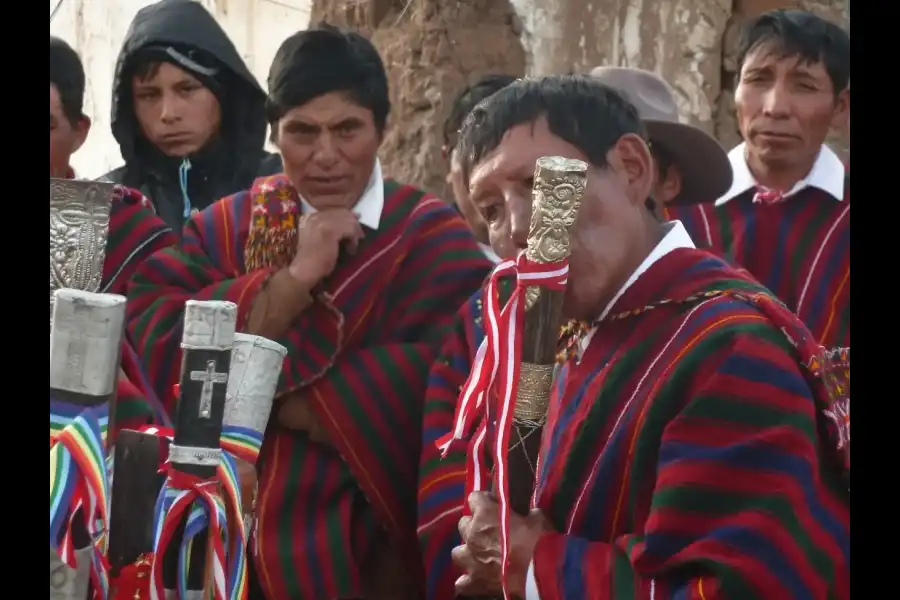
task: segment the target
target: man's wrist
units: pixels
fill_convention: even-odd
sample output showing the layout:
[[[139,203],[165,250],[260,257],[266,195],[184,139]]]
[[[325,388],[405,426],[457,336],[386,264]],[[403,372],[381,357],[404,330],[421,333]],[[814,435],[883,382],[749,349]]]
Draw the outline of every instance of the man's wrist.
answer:
[[[318,280],[314,277],[310,277],[302,266],[295,263],[293,263],[283,270],[296,284],[298,289],[305,290],[306,294],[311,294],[311,290],[318,284]]]
[[[316,283],[303,278],[303,276],[295,276],[292,272],[290,266],[277,272],[273,275],[269,285],[276,293],[285,294],[291,299],[290,305],[295,308],[298,313],[305,309],[313,301],[312,291],[315,287]]]

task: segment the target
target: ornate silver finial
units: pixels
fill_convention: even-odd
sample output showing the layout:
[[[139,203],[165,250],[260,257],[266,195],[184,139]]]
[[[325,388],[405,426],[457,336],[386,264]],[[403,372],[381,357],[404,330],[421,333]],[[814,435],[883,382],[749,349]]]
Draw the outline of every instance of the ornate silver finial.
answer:
[[[588,164],[580,160],[552,156],[539,158],[536,162],[533,187],[533,201],[530,227],[527,242],[526,256],[531,262],[546,263],[554,263],[569,257],[571,253],[570,229],[575,222],[583,197],[586,186]],[[526,291],[526,308],[533,306],[539,296],[539,288],[530,286]]]
[[[69,288],[92,292],[98,291],[101,284],[112,201],[115,186],[111,183],[56,179],[50,178],[50,305],[52,314],[53,294],[57,289]]]

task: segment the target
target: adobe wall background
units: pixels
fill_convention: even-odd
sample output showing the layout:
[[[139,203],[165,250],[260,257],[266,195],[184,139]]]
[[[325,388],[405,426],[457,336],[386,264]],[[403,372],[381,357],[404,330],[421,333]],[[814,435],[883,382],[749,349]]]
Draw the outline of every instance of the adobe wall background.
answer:
[[[564,72],[585,72],[600,64],[641,67],[662,74],[678,92],[682,117],[714,134],[728,149],[739,141],[734,122],[732,89],[736,73],[732,50],[736,32],[745,18],[773,8],[797,6],[817,12],[849,28],[849,0],[416,0],[312,0],[310,24],[323,20],[353,27],[369,35],[381,52],[389,72],[393,107],[389,132],[381,153],[387,171],[400,180],[418,183],[446,197],[441,154],[441,125],[455,92],[484,73],[543,75]],[[841,152],[847,148],[842,135],[837,131],[831,143]]]

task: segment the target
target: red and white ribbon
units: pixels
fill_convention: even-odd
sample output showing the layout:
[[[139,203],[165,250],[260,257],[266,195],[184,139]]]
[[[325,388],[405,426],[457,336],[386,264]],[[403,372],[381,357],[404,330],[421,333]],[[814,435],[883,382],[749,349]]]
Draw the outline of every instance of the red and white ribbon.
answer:
[[[453,439],[463,439],[477,421],[481,421],[467,452],[466,499],[471,492],[486,490],[487,473],[486,448],[487,425],[490,420],[497,428],[491,448],[498,484],[497,491],[501,514],[501,546],[504,589],[508,562],[509,517],[510,513],[507,459],[518,386],[521,360],[521,335],[524,328],[526,287],[535,286],[553,290],[565,290],[569,269],[567,260],[546,264],[528,261],[523,250],[515,261],[506,261],[496,267],[484,292],[483,311],[486,337],[479,347],[468,379],[459,396],[454,419],[454,429],[435,442],[445,455]],[[505,306],[501,306],[498,286],[501,278],[515,274],[517,282],[515,289]],[[496,399],[496,404],[486,403],[485,398]],[[468,501],[463,510],[469,516]]]

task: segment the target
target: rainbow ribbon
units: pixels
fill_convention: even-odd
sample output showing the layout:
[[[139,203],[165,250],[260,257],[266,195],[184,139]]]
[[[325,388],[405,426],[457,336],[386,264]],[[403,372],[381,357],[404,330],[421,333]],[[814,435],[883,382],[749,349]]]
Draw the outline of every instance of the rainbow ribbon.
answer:
[[[213,584],[212,595],[213,600],[226,600],[225,558],[225,548],[227,544],[227,514],[225,504],[217,492],[218,479],[204,480],[178,471],[169,464],[168,469],[168,478],[157,500],[154,551],[156,556],[151,571],[151,600],[165,600],[166,594],[163,578],[163,559],[183,518],[187,515],[187,521],[179,548],[176,599],[181,600],[188,598],[187,578],[193,542],[204,529],[209,528],[208,542],[212,551],[210,563]]]
[[[72,568],[77,566],[71,534],[73,517],[81,509],[87,531],[92,541],[91,579],[100,600],[106,600],[109,594],[108,567],[104,557],[105,533],[108,529],[109,497],[110,487],[105,454],[105,440],[108,427],[108,404],[87,408],[50,399],[51,442],[50,456],[50,546],[65,564]]]
[[[227,596],[230,600],[246,600],[248,593],[247,558],[246,553],[249,534],[242,519],[243,509],[236,459],[240,459],[252,465],[256,464],[262,444],[263,436],[254,430],[242,427],[224,426],[220,439],[220,446],[223,451],[217,474],[223,496],[231,501],[236,519],[234,542],[229,545],[226,537],[225,547],[228,551]],[[173,439],[175,434],[172,429],[153,426],[146,426],[141,429],[142,432]],[[181,569],[185,568],[184,577],[189,559],[189,551],[185,554],[180,552],[179,567],[179,578],[182,578]],[[160,499],[156,507],[159,511]],[[187,527],[184,540],[187,540]],[[161,556],[156,548],[157,556]]]

